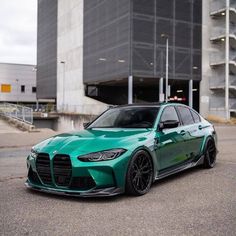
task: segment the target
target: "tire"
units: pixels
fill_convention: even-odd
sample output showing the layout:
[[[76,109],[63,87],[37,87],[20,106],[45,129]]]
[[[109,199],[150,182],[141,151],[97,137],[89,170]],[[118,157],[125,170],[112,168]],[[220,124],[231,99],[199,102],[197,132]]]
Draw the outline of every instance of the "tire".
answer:
[[[152,161],[148,153],[142,150],[140,150],[135,153],[131,159],[128,168],[126,176],[126,193],[127,193],[131,195],[140,196],[146,194],[150,189],[151,185],[153,181],[153,166]]]
[[[209,139],[207,142],[205,150],[204,159],[204,164],[203,164],[205,168],[213,168],[215,166],[216,162],[216,156],[217,152],[214,140],[213,139]]]

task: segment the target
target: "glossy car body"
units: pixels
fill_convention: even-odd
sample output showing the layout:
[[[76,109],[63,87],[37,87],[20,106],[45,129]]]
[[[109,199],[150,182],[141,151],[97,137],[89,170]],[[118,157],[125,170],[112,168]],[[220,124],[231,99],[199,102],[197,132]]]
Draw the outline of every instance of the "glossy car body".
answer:
[[[96,127],[96,120],[89,125],[85,130],[77,132],[61,134],[50,138],[34,146],[31,153],[27,158],[28,178],[26,182],[26,186],[36,190],[59,194],[65,194],[77,196],[112,196],[122,193],[126,191],[135,195],[142,195],[148,191],[152,182],[172,174],[198,165],[203,164],[207,167],[213,167],[215,163],[216,155],[217,136],[213,126],[196,112],[185,105],[164,103],[155,105],[139,105],[123,106],[112,108],[107,112],[126,111],[130,112],[140,110],[139,114],[148,113],[150,109],[154,115],[152,127],[144,127],[149,123],[145,121],[140,127]],[[105,111],[98,120],[104,117]],[[142,186],[139,191],[138,186]],[[208,147],[210,142],[211,147]]]

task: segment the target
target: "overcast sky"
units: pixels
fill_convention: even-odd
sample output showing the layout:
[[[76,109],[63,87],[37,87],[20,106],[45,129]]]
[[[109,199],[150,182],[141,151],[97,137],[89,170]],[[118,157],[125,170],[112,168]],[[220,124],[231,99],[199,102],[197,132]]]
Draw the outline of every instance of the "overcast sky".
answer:
[[[36,47],[37,25],[37,0],[0,0],[0,62],[4,62],[24,64],[36,64]]]

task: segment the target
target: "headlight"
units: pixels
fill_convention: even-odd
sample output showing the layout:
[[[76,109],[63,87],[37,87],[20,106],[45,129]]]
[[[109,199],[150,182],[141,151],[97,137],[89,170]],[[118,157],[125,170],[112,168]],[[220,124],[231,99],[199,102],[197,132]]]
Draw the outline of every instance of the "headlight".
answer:
[[[36,159],[36,158],[38,154],[32,147],[31,151],[30,156],[35,159]]]
[[[91,153],[84,155],[78,157],[78,158],[80,161],[89,162],[101,161],[112,160],[118,157],[123,154],[123,153],[127,151],[124,149],[110,149],[112,150],[108,150],[97,152]]]

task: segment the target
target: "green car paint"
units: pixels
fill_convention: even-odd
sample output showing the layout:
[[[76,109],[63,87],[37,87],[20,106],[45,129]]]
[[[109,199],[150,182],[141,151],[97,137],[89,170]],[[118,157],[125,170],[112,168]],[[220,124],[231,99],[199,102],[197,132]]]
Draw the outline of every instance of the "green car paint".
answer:
[[[160,118],[165,108],[171,106],[178,106],[181,104],[166,104],[150,105],[150,107],[158,107],[158,112],[153,126],[146,128],[89,128],[82,131],[62,134],[50,138],[34,146],[33,151],[27,158],[27,166],[29,171],[26,186],[36,190],[49,192],[59,194],[69,194],[77,196],[110,196],[125,192],[128,166],[133,155],[139,150],[144,150],[150,155],[153,165],[153,181],[168,175],[170,169],[183,165],[191,167],[197,164],[202,163],[201,159],[204,153],[204,149],[207,138],[211,137],[216,141],[216,134],[212,125],[201,117],[201,121],[187,126],[181,125],[174,128],[159,130],[159,126]],[[67,185],[62,186],[56,183],[55,176],[54,157],[60,155],[68,155],[71,163],[71,168],[70,179]],[[121,149],[126,151],[116,158],[110,160],[96,161],[82,161],[79,157],[89,154],[100,152],[106,150],[114,150]],[[49,184],[43,182],[37,169],[36,162],[38,156],[34,157],[34,152],[38,154],[46,154],[50,157],[48,166],[50,173],[51,183]],[[94,183],[93,187],[71,188],[70,185],[73,178],[84,178],[86,177],[91,178]],[[128,107],[148,107],[148,105],[138,106],[127,106]],[[30,177],[30,172],[34,174],[34,178]],[[35,178],[39,179],[36,182]]]

